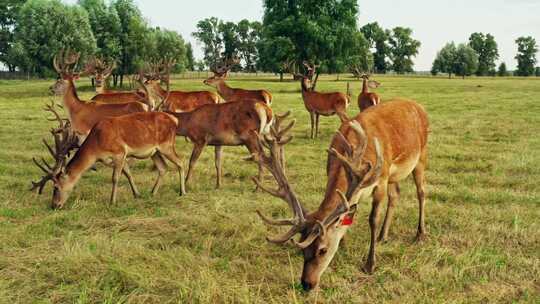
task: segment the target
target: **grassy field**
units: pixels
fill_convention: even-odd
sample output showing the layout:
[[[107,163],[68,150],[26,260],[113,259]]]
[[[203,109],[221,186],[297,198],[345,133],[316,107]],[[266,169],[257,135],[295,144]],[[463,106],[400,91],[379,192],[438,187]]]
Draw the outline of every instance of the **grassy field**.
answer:
[[[64,210],[52,211],[48,208],[51,198],[51,186],[42,197],[28,191],[31,180],[39,178],[41,173],[31,162],[31,156],[47,155],[41,141],[53,124],[46,120],[42,107],[49,99],[47,89],[53,81],[5,81],[0,83],[0,303],[382,303],[540,303],[540,79],[452,79],[377,77],[382,84],[378,91],[384,101],[398,96],[413,99],[424,105],[430,116],[427,220],[428,239],[422,244],[413,244],[417,220],[417,205],[412,179],[402,183],[402,198],[397,208],[389,242],[377,247],[378,267],[374,276],[360,272],[369,244],[367,218],[371,202],[362,202],[357,223],[348,231],[346,248],[341,249],[322,279],[320,291],[307,294],[298,285],[303,259],[294,247],[269,245],[264,238],[268,230],[255,215],[256,208],[279,217],[290,213],[284,203],[264,193],[255,193],[250,177],[256,174],[255,165],[240,160],[248,154],[243,148],[224,148],[224,187],[218,191],[214,189],[213,149],[207,149],[199,162],[188,196],[179,198],[175,172],[171,171],[156,198],[149,195],[156,173],[151,171],[151,161],[138,161],[133,172],[144,198],[133,200],[126,180],[122,179],[117,204],[108,208],[111,169],[101,167],[97,172],[88,172],[76,187]],[[326,151],[331,137],[338,126],[338,118],[322,118],[320,139],[308,140],[309,117],[303,106],[298,83],[265,78],[237,79],[230,82],[232,86],[269,89],[273,93],[275,112],[291,110],[298,122],[293,131],[295,138],[287,147],[289,179],[306,205],[313,209],[321,202],[324,191]],[[324,77],[317,88],[322,91],[345,90],[346,82]],[[173,88],[203,89],[202,80],[175,80]],[[184,160],[189,158],[191,144],[178,137],[177,147]],[[80,97],[92,96],[88,81],[80,81]],[[358,113],[355,101],[349,109],[349,116]],[[355,99],[361,84],[353,82]]]

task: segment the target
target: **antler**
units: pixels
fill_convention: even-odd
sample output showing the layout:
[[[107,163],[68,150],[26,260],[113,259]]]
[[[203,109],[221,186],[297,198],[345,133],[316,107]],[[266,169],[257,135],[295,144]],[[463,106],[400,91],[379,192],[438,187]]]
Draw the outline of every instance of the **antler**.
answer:
[[[32,158],[35,165],[39,167],[45,174],[38,182],[32,182],[31,192],[38,189],[38,193],[41,194],[46,183],[53,178],[64,168],[66,160],[71,150],[77,147],[78,139],[71,127],[69,120],[61,118],[60,114],[56,111],[54,102],[52,100],[51,104],[47,104],[44,109],[44,110],[53,114],[55,116],[49,121],[57,121],[59,125],[57,128],[52,128],[49,132],[53,135],[54,141],[54,148],[43,138],[43,142],[49,152],[56,162],[53,166],[47,163],[43,157],[39,160]]]
[[[227,75],[231,68],[240,63],[240,59],[238,56],[234,55],[233,57],[221,59],[221,62],[217,62],[213,65],[210,66],[210,70],[214,73],[215,77],[223,77]]]
[[[166,92],[167,92],[164,98],[162,98],[161,102],[157,105],[155,109],[159,111],[162,107],[163,105],[167,105],[169,97],[170,97],[170,72],[172,67],[176,64],[176,60],[171,58],[166,58],[162,59],[159,65],[158,71],[160,80],[166,83]]]
[[[93,75],[97,74],[101,74],[105,78],[112,73],[112,72],[116,67],[116,62],[112,61],[109,62],[105,59],[92,56],[92,57],[88,59],[87,63],[86,63],[84,71],[89,74]]]
[[[277,115],[275,122],[271,129],[270,133],[259,137],[261,145],[270,151],[268,156],[264,152],[259,156],[254,156],[253,159],[255,159],[271,172],[278,186],[277,189],[271,189],[264,186],[261,180],[254,177],[253,181],[264,191],[287,202],[287,203],[292,210],[294,215],[292,219],[283,219],[277,220],[271,219],[265,216],[259,211],[257,212],[263,222],[269,225],[277,225],[279,226],[288,225],[292,226],[288,232],[278,237],[266,237],[269,242],[281,244],[286,242],[292,238],[306,226],[306,220],[304,215],[306,211],[302,205],[291,187],[285,174],[284,165],[283,146],[290,142],[293,137],[287,134],[295,124],[295,120],[291,121],[286,127],[282,128],[283,121],[289,116],[290,112],[281,115]]]
[[[80,57],[80,53],[76,52],[73,52],[68,49],[66,50],[62,49],[53,59],[53,65],[56,71],[60,74],[70,74],[74,71]],[[70,66],[72,67],[70,70]]]

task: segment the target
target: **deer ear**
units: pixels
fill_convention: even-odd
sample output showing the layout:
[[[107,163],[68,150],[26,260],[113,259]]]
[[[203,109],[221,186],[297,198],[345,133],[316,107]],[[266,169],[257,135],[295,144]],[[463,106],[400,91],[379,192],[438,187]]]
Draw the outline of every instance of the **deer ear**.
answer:
[[[80,73],[74,73],[72,77],[73,80],[77,80],[80,79]]]

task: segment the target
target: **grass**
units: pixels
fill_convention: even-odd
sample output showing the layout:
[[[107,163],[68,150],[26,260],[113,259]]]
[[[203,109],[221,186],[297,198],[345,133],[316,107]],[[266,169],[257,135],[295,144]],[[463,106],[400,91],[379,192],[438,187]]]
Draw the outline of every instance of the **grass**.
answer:
[[[417,220],[417,204],[411,179],[402,183],[402,194],[388,242],[377,248],[378,268],[373,276],[360,272],[369,244],[367,217],[371,203],[362,202],[357,223],[348,231],[346,248],[342,248],[323,277],[321,289],[310,294],[301,291],[298,283],[303,259],[295,248],[274,246],[265,241],[266,228],[257,218],[254,211],[260,209],[274,215],[290,214],[284,203],[263,193],[254,193],[250,177],[256,174],[255,165],[240,160],[248,154],[243,148],[224,148],[224,187],[218,191],[214,189],[215,178],[212,149],[206,149],[198,164],[194,181],[187,196],[179,198],[175,172],[170,171],[157,197],[149,194],[155,176],[150,161],[138,161],[133,172],[144,198],[133,200],[126,181],[122,179],[117,205],[108,207],[111,170],[106,168],[87,173],[76,187],[65,209],[57,212],[47,208],[51,198],[50,185],[42,197],[28,191],[30,181],[39,177],[41,172],[31,163],[31,157],[47,154],[40,141],[53,123],[46,121],[42,107],[49,100],[47,89],[53,81],[0,81],[0,280],[0,303],[382,303],[540,303],[540,141],[540,79],[484,78],[461,79],[376,77],[382,84],[378,91],[384,101],[399,96],[413,99],[424,105],[430,116],[427,220],[428,240],[418,245],[413,243]],[[300,97],[299,84],[267,78],[236,78],[229,82],[232,86],[269,89],[273,94],[276,113],[291,109],[298,122],[294,129],[295,140],[287,146],[289,179],[307,206],[313,210],[321,201],[325,185],[326,148],[339,123],[337,117],[321,119],[321,138],[308,140],[309,118]],[[319,91],[345,90],[346,82],[325,76],[318,85]],[[201,80],[175,80],[173,88],[205,89]],[[176,141],[179,152],[186,162],[192,146],[181,138]],[[81,98],[92,96],[88,81],[80,81]],[[349,109],[349,116],[358,112],[354,102]],[[358,94],[359,83],[353,82],[354,95]]]

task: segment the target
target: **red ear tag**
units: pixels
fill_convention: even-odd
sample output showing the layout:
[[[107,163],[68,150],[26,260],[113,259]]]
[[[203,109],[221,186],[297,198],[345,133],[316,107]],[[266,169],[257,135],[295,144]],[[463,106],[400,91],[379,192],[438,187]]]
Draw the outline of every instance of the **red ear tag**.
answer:
[[[353,224],[353,218],[347,215],[347,216],[344,217],[342,221],[342,225],[345,226],[349,226]]]

